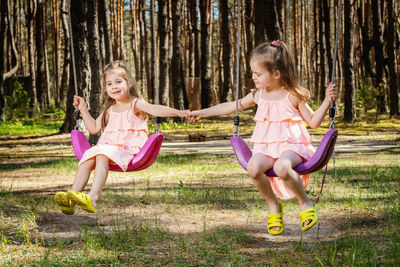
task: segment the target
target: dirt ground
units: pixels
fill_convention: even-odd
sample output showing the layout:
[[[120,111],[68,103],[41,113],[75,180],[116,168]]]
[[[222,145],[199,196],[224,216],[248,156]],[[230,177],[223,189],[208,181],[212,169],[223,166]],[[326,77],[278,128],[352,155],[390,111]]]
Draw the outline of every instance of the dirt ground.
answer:
[[[134,221],[135,223],[146,222],[152,224],[156,224],[173,233],[187,234],[204,232],[204,230],[224,226],[243,229],[262,243],[275,242],[292,245],[301,240],[313,243],[319,240],[330,240],[345,230],[342,226],[346,224],[346,207],[339,207],[334,214],[321,210],[319,212],[319,224],[306,232],[301,232],[297,211],[284,212],[285,232],[279,236],[270,236],[266,230],[266,214],[260,215],[251,210],[244,212],[240,210],[229,209],[191,210],[187,209],[170,211],[163,205],[147,205],[116,207],[101,209],[95,214],[89,214],[78,208],[75,215],[67,216],[58,211],[55,205],[39,215],[37,219],[38,229],[43,235],[44,239],[74,239],[78,237],[80,227],[85,226],[101,226],[111,231],[113,225],[117,221],[121,224]],[[36,138],[0,138],[0,166],[19,166],[28,164],[38,164],[45,161],[74,157],[68,134]],[[11,169],[1,173],[0,188],[10,189],[17,194],[29,193],[44,196],[53,197],[56,191],[68,189],[73,181],[73,174],[65,172],[52,170],[45,167],[24,169],[20,168]],[[169,152],[186,154],[195,153],[233,153],[229,140],[214,140],[203,142],[174,142],[170,140],[163,143],[161,153]],[[389,141],[382,142],[359,141],[355,138],[339,139],[336,148],[336,154],[342,154],[360,152],[374,152],[399,147],[397,143]],[[108,189],[113,188],[120,190],[118,185],[133,186],[130,182],[135,175],[111,172],[106,185]],[[162,187],[155,180],[148,184],[135,184],[136,188],[141,186]],[[242,187],[253,188],[250,179],[244,179]],[[379,220],[379,218],[371,218],[371,220]]]

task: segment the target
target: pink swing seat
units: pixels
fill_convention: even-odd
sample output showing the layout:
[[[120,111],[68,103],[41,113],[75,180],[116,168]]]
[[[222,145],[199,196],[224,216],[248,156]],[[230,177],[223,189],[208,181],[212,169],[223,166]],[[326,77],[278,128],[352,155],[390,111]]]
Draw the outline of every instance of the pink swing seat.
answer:
[[[162,143],[164,137],[162,133],[157,133],[150,136],[139,152],[131,161],[128,166],[127,172],[134,171],[139,171],[145,169],[151,165],[156,159],[160,150]],[[79,161],[81,159],[85,151],[91,147],[85,135],[80,131],[76,130],[72,130],[71,135],[73,149],[76,157]],[[109,164],[109,170],[114,171],[124,171],[117,165]]]

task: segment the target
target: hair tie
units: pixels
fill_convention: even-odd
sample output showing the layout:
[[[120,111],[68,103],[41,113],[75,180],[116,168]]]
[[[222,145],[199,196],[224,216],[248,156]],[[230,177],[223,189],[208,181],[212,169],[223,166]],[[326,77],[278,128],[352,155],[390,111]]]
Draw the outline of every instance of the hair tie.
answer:
[[[275,47],[278,45],[279,41],[280,40],[275,40],[271,42],[271,45]]]

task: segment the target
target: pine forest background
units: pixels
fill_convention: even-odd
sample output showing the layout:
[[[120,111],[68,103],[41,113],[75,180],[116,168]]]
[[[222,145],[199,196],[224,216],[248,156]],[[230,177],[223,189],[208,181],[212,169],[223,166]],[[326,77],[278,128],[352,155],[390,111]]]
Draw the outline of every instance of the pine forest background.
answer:
[[[235,54],[237,30],[237,0],[155,0],[156,13],[153,20],[150,0],[85,0],[71,0],[71,13],[68,0],[1,0],[0,49],[0,121],[10,121],[37,117],[49,111],[58,111],[65,115],[61,132],[69,132],[75,124],[71,98],[75,93],[71,60],[70,37],[74,42],[78,94],[87,100],[92,115],[96,117],[101,109],[102,68],[111,60],[124,59],[131,67],[133,76],[139,86],[141,96],[151,102],[156,103],[155,76],[159,85],[159,103],[181,109],[196,109],[208,107],[217,103],[234,100],[236,59]],[[400,2],[392,0],[343,0],[342,19],[340,23],[338,57],[335,80],[339,90],[338,106],[340,115],[346,123],[355,121],[362,112],[373,110],[378,114],[399,116]],[[338,0],[241,0],[241,46],[240,69],[241,97],[253,87],[249,62],[251,51],[257,45],[265,41],[282,40],[287,43],[294,57],[303,87],[311,89],[312,103],[318,105],[324,97],[324,90],[331,80],[335,27],[338,16]],[[157,55],[158,75],[154,75],[155,55]],[[71,22],[73,36],[69,34],[69,15]],[[153,25],[157,34],[151,34]]]

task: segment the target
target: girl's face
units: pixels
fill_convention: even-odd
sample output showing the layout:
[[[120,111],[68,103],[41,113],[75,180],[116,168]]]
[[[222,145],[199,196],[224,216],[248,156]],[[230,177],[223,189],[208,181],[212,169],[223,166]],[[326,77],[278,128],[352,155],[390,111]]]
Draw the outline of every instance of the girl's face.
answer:
[[[251,59],[250,64],[251,69],[252,73],[252,78],[255,84],[256,88],[271,88],[269,89],[281,87],[280,86],[280,72],[278,71],[273,71],[271,72],[265,67],[256,59]]]
[[[124,101],[129,98],[127,81],[119,75],[116,73],[112,72],[108,74],[107,73],[105,82],[106,90],[108,96],[117,101]]]

